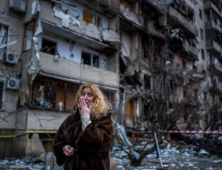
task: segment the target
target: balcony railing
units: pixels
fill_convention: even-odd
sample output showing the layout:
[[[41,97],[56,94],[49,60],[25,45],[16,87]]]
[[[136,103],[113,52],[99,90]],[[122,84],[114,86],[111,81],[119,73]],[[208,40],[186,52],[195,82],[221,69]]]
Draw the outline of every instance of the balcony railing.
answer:
[[[220,10],[219,9],[214,3],[210,1],[206,1],[204,4],[204,9],[207,10],[213,9],[217,14],[221,16],[222,15],[222,11]]]
[[[217,63],[219,64],[214,65],[216,64],[213,64],[209,65],[209,70],[213,72],[211,73],[213,73],[217,75],[222,77],[222,71],[221,64]]]
[[[143,16],[139,15],[140,14],[135,14],[135,13],[130,11],[129,9],[124,6],[125,5],[120,4],[120,13],[122,14],[122,18],[124,18],[133,23],[141,27],[141,29],[144,25],[144,21]]]
[[[160,13],[164,14],[165,9],[164,11],[164,5],[163,4],[159,4],[158,1],[159,0],[142,0],[143,5],[144,4],[147,4],[158,11]]]
[[[198,58],[198,51],[196,47],[191,45],[190,46],[187,40],[185,40],[183,46],[184,51],[188,54],[194,59],[197,60]]]
[[[110,10],[109,9],[113,10],[118,13],[119,13],[119,8],[120,4],[119,0],[94,0],[97,2],[101,4],[106,7],[106,10]]]
[[[97,84],[102,84],[109,87],[118,88],[119,86],[119,76],[117,73],[101,69],[87,65],[72,61],[67,59],[60,58],[58,59],[60,60],[55,62],[55,56],[47,53],[41,52],[40,53],[40,63],[39,63],[41,71],[47,74],[58,76],[63,78],[67,78],[72,80],[76,80],[94,83]],[[24,61],[22,62],[25,62],[27,57],[27,53],[23,53],[23,57]]]
[[[110,53],[116,52],[118,44],[120,41],[120,37],[118,33],[111,30],[103,29],[102,28],[90,23],[88,23],[84,21],[79,20],[73,16],[68,17],[60,17],[58,14],[63,14],[63,12],[59,9],[52,9],[49,3],[48,3],[41,1],[41,6],[40,19],[41,17],[43,31],[47,33],[48,32],[59,36],[76,42],[84,45],[90,47],[92,47],[92,42],[94,45],[94,49]],[[57,15],[59,16],[54,16],[57,11]]]
[[[208,29],[214,29],[220,32],[221,34],[222,32],[222,27],[217,24],[212,20],[208,21],[205,22],[205,27],[206,31]]]
[[[166,35],[164,29],[163,31],[163,27],[161,28],[160,26],[158,30],[157,26],[156,28],[153,21],[148,20],[147,25],[146,24],[149,33],[153,35],[154,36],[156,36],[162,38],[164,40],[166,40]]]
[[[222,50],[221,46],[217,41],[213,40],[209,41],[207,41],[206,46],[207,51],[208,50],[218,58],[221,58],[221,54]]]
[[[169,12],[168,23],[172,25],[173,26],[179,26],[183,28],[185,36],[186,35],[192,37],[197,36],[198,31],[197,30],[196,26],[190,21],[186,20],[188,19],[173,7],[171,6],[169,6],[168,11]]]

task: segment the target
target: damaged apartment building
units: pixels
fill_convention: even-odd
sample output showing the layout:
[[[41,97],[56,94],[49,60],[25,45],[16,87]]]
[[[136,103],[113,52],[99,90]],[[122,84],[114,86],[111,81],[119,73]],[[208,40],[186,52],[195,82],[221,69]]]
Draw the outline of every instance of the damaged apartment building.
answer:
[[[163,123],[163,129],[175,124],[180,124],[180,128],[185,128],[188,122],[192,127],[204,129],[211,120],[212,116],[218,116],[220,112],[220,104],[222,100],[221,77],[222,73],[221,64],[221,28],[222,18],[221,1],[209,0],[139,0],[93,0],[11,0],[0,2],[0,62],[1,66],[0,93],[1,100],[0,107],[0,146],[5,149],[0,150],[0,157],[11,156],[22,156],[27,155],[36,156],[46,152],[52,151],[52,144],[56,131],[63,120],[70,114],[75,112],[73,103],[75,94],[79,86],[83,83],[94,83],[101,89],[113,107],[113,119],[127,128],[140,127],[140,131],[151,128],[152,122],[158,119]]]

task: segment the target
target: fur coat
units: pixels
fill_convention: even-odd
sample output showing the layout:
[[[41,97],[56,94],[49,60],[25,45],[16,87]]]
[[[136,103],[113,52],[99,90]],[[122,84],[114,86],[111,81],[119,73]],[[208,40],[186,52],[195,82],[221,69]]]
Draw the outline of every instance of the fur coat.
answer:
[[[98,120],[91,120],[92,122],[86,127],[85,131],[82,131],[82,124],[79,112],[77,112],[67,117],[65,121],[62,123],[57,132],[53,146],[54,153],[56,157],[57,163],[59,165],[64,165],[64,169],[67,170],[108,170],[110,165],[109,155],[109,151],[111,144],[111,140],[113,133],[113,126],[110,115],[105,116]],[[63,147],[68,144],[74,148],[74,152],[73,156],[65,156],[63,152]]]

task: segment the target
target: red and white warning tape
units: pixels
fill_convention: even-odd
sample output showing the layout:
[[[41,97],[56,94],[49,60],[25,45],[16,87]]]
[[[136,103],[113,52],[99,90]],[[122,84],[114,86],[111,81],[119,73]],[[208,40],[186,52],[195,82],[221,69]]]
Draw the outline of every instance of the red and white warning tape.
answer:
[[[199,134],[222,134],[222,131],[191,131],[187,130],[183,131],[172,130],[168,130],[164,131],[163,130],[160,132],[167,133],[184,133]]]

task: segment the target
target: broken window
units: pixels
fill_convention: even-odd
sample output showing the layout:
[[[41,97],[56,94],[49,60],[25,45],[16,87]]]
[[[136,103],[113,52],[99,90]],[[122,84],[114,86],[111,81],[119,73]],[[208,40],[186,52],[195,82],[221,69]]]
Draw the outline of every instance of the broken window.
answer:
[[[151,88],[151,77],[147,75],[144,75],[144,86],[145,90],[150,90]]]
[[[3,108],[3,103],[4,89],[4,82],[2,81],[0,81],[0,110],[4,109]]]
[[[107,61],[105,56],[99,56],[94,54],[90,54],[86,52],[82,51],[82,64],[84,64],[99,68],[103,69],[107,69]]]
[[[84,64],[91,65],[91,54],[90,54],[83,52],[82,53],[82,63]]]
[[[221,44],[222,42],[221,34],[220,33],[216,31],[215,34],[215,38],[218,43]]]
[[[32,21],[31,21],[26,24],[25,25],[24,35],[23,46],[23,52],[30,49],[31,48],[32,38],[34,34],[35,30],[35,20],[34,20]]]
[[[44,38],[42,38],[42,47],[41,51],[44,52],[54,55],[56,54],[56,42],[54,42],[48,39]]]
[[[205,56],[204,49],[201,49],[201,54],[202,60],[205,60]]]
[[[203,29],[200,28],[200,37],[203,41],[204,40],[204,36]]]
[[[100,27],[102,24],[101,20],[102,22],[101,17],[97,16],[94,16],[94,20],[93,24],[97,26],[98,27]]]
[[[83,13],[83,21],[85,21],[85,22],[93,24],[97,26],[98,27],[100,27],[102,25],[101,21],[102,21],[101,17],[100,17],[97,15],[93,14],[93,11],[92,10],[88,8],[89,9],[84,10]]]
[[[87,9],[83,11],[83,21],[85,21],[85,22],[93,24],[93,17],[92,10],[91,9]]]
[[[187,18],[190,20],[194,23],[195,21],[195,17],[194,10],[188,7],[187,14]]]
[[[202,11],[203,10],[199,9],[199,17],[202,21]]]
[[[45,77],[41,76],[37,76],[33,82],[32,91],[32,97],[31,95],[32,103],[31,101],[32,106],[43,106],[41,107],[60,109],[60,107],[65,110],[73,110],[74,108],[74,98],[79,86],[80,85],[55,79]],[[41,99],[41,94],[44,94],[42,98]]]
[[[9,39],[8,34],[8,27],[0,24],[0,46],[4,46],[1,48],[0,49],[0,60],[4,59],[3,58],[4,53],[6,53],[7,49],[7,45],[6,45],[8,42],[8,37]]]
[[[98,67],[99,69],[99,56],[93,55],[93,65],[94,67]]]

